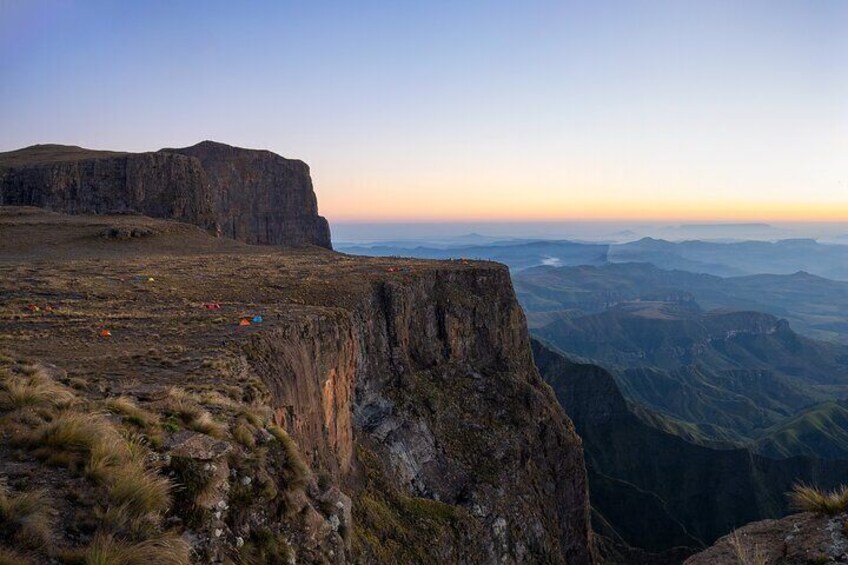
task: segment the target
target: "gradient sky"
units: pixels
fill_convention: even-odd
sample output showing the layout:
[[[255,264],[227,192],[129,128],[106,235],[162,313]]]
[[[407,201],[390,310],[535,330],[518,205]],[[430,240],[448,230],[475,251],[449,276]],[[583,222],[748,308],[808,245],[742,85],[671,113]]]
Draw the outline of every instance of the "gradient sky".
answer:
[[[803,219],[848,221],[848,1],[764,0],[521,2],[321,2],[158,2],[0,0],[0,151],[45,142],[137,151],[192,144],[204,139],[267,149],[310,163],[321,210],[331,221],[603,218],[752,220]]]

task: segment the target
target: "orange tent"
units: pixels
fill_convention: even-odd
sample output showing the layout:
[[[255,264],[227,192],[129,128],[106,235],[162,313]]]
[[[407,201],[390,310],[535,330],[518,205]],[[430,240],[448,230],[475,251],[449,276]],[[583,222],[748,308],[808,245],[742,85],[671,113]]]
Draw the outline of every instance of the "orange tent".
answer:
[[[250,320],[246,319],[248,318],[244,318],[240,320],[239,325],[240,326],[250,326],[251,324]]]
[[[111,337],[111,333],[110,330],[104,329],[99,332],[100,337]]]

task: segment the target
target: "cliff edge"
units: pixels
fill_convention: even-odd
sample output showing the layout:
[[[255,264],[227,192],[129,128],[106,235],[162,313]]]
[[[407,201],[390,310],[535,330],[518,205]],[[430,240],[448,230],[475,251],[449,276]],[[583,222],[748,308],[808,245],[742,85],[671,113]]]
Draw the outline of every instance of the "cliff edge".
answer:
[[[68,216],[31,208],[0,208],[0,351],[0,434],[0,471],[12,497],[36,490],[51,499],[55,511],[48,542],[23,551],[37,559],[92,552],[107,543],[185,547],[193,562],[276,563],[592,563],[588,492],[580,438],[535,368],[523,314],[516,301],[506,267],[492,263],[351,257],[316,248],[284,249],[212,237],[194,226],[136,216]],[[144,481],[164,479],[175,487],[151,509],[115,487],[121,475],[98,455],[106,448],[98,439],[87,452],[56,438],[55,429],[95,418],[98,437],[132,438],[121,466],[135,465]],[[21,387],[50,388],[51,396],[21,403],[4,400]]]
[[[331,248],[328,221],[319,215],[308,166],[302,161],[287,159],[268,151],[244,149],[207,141],[191,147],[144,153],[97,151],[62,145],[38,145],[0,154],[0,205],[33,206],[71,214],[100,214],[133,213],[191,223],[213,233],[249,243],[289,246],[312,245]]]

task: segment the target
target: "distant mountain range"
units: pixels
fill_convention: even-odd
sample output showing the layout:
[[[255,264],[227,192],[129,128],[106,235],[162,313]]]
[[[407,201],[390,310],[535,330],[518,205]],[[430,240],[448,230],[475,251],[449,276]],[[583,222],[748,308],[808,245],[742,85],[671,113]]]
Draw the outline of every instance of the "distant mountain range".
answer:
[[[760,311],[787,319],[795,330],[812,337],[848,343],[848,282],[831,280],[800,271],[789,275],[757,275],[724,278],[713,275],[692,273],[680,270],[665,270],[646,263],[622,263],[591,266],[554,268],[542,267],[522,271],[513,277],[518,296],[529,315],[531,325],[542,323],[547,313],[577,310],[583,313],[598,313],[622,301],[690,298],[706,310],[719,309]]]
[[[764,430],[781,422],[814,403],[848,397],[848,346],[817,341],[795,334],[785,321],[766,314],[750,312],[706,313],[694,309],[690,303],[683,306],[660,302],[635,302],[620,305],[600,313],[577,317],[558,318],[543,326],[534,328],[533,332],[564,351],[598,362],[612,371],[626,396],[631,400],[658,412],[697,426],[701,435],[710,440],[726,440],[735,436],[740,440],[759,438]]]
[[[471,259],[483,259],[501,262],[507,265],[513,270],[520,270],[541,265],[601,265],[607,262],[608,245],[567,241],[523,240],[500,240],[481,245],[422,246],[411,247],[397,244],[377,244],[369,246],[346,246],[342,244],[337,246],[338,251],[355,255],[378,256],[396,256],[435,259],[466,258]]]
[[[609,262],[648,262],[665,269],[679,269],[699,273],[706,273],[724,276],[763,274],[790,274],[800,270],[828,278],[848,279],[848,246],[821,244],[811,239],[788,239],[775,242],[753,241],[722,243],[696,240],[692,241],[672,242],[649,238],[644,238],[635,242],[610,246],[608,257]]]
[[[724,277],[761,274],[790,274],[801,271],[833,279],[848,280],[848,245],[823,244],[811,239],[787,239],[774,242],[761,241],[723,242],[698,240],[677,242],[648,238],[621,244],[583,242],[566,240],[485,240],[476,235],[468,241],[456,240],[434,244],[422,241],[410,242],[384,242],[368,244],[337,244],[338,250],[350,254],[373,256],[405,256],[442,259],[464,257],[471,259],[495,260],[507,264],[514,272],[540,265],[562,266],[599,265],[607,263],[646,262],[663,269],[675,269]]]

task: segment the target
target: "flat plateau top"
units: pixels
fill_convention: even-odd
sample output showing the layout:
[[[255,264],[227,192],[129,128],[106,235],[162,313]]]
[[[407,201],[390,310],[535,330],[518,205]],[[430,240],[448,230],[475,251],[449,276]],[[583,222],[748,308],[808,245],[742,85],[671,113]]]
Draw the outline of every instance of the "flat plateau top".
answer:
[[[137,216],[67,216],[34,208],[0,207],[0,351],[57,365],[68,371],[68,376],[85,378],[104,390],[133,383],[214,384],[215,374],[205,368],[234,340],[309,316],[332,316],[357,306],[378,283],[409,284],[432,271],[500,269],[505,267],[473,261],[425,261],[409,259],[353,257],[313,247],[293,249],[248,245],[226,239],[214,238],[192,225]],[[238,325],[244,318],[252,322],[247,326]],[[261,315],[261,323],[251,321]]]

